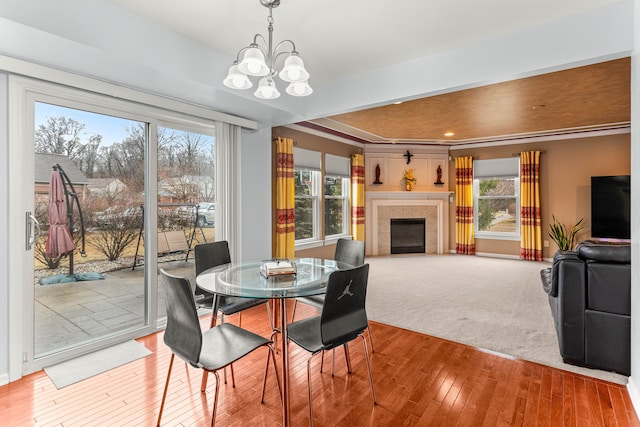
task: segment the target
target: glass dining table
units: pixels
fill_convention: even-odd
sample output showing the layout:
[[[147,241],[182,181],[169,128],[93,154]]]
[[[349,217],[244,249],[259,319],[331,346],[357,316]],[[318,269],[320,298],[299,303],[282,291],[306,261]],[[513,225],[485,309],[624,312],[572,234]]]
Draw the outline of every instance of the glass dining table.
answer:
[[[290,426],[289,362],[288,358],[287,333],[287,314],[286,299],[291,298],[324,294],[331,273],[337,270],[353,267],[348,264],[332,260],[313,258],[295,258],[293,262],[295,269],[295,274],[265,276],[261,271],[261,267],[265,261],[242,262],[226,264],[206,270],[196,277],[196,281],[199,287],[209,292],[220,295],[239,297],[272,299],[279,302],[280,310],[280,331],[283,343],[281,352],[282,364],[283,426]]]

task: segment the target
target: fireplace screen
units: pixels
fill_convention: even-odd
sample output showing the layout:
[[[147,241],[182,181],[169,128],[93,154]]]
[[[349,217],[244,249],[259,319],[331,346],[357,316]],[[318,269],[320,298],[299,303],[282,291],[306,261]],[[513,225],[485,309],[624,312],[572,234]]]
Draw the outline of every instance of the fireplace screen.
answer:
[[[401,219],[391,219],[390,227],[391,241],[391,254],[410,253],[425,253],[425,218],[403,218]]]

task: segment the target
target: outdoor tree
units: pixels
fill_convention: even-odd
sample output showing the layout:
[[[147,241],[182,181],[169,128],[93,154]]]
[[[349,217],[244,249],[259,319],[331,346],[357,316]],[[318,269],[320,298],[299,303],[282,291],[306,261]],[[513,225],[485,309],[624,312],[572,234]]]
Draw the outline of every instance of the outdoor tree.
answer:
[[[486,201],[482,203],[479,203],[478,210],[478,230],[489,230],[490,225],[494,218],[494,213],[495,209],[491,202],[492,201]],[[479,195],[486,195],[497,188],[498,184],[498,179],[494,178],[495,179],[486,179],[480,180],[479,187]]]
[[[36,151],[40,153],[57,154],[65,155],[72,159],[78,156],[83,147],[81,135],[84,130],[85,125],[75,120],[64,117],[47,117],[47,123],[38,126],[35,133],[35,145]]]
[[[85,124],[64,116],[62,117],[47,117],[46,124],[40,124],[35,131],[35,149],[37,153],[66,155],[65,156],[69,157],[80,170],[88,177],[92,177],[98,160],[98,150],[102,141],[102,136],[97,134],[90,134],[85,131]]]
[[[313,237],[313,204],[312,171],[306,170],[296,170],[294,176],[295,198],[295,240]]]
[[[109,214],[109,219],[101,224],[101,230],[94,232],[89,244],[107,257],[111,261],[118,260],[128,246],[137,239],[139,235],[140,225],[142,221],[142,211],[138,209],[132,212],[130,208],[126,209],[120,208],[112,210]]]

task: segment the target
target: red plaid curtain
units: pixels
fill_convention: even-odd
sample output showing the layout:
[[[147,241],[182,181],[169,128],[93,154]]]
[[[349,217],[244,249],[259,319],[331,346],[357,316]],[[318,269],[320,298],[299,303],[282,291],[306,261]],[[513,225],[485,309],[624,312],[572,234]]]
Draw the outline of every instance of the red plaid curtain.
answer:
[[[540,201],[540,185],[539,181],[540,151],[532,151],[530,152],[522,152],[520,156],[521,170],[520,176],[521,222],[521,243],[520,258],[527,260],[542,261],[542,239]]]

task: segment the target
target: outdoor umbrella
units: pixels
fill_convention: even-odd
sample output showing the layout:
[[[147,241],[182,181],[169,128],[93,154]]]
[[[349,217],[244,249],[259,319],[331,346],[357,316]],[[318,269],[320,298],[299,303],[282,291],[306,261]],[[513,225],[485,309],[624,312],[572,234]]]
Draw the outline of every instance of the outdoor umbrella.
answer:
[[[67,225],[67,204],[61,175],[59,171],[54,169],[51,174],[49,189],[49,204],[48,208],[49,224],[49,228],[45,250],[47,255],[53,258],[71,253],[75,250],[76,246]]]

